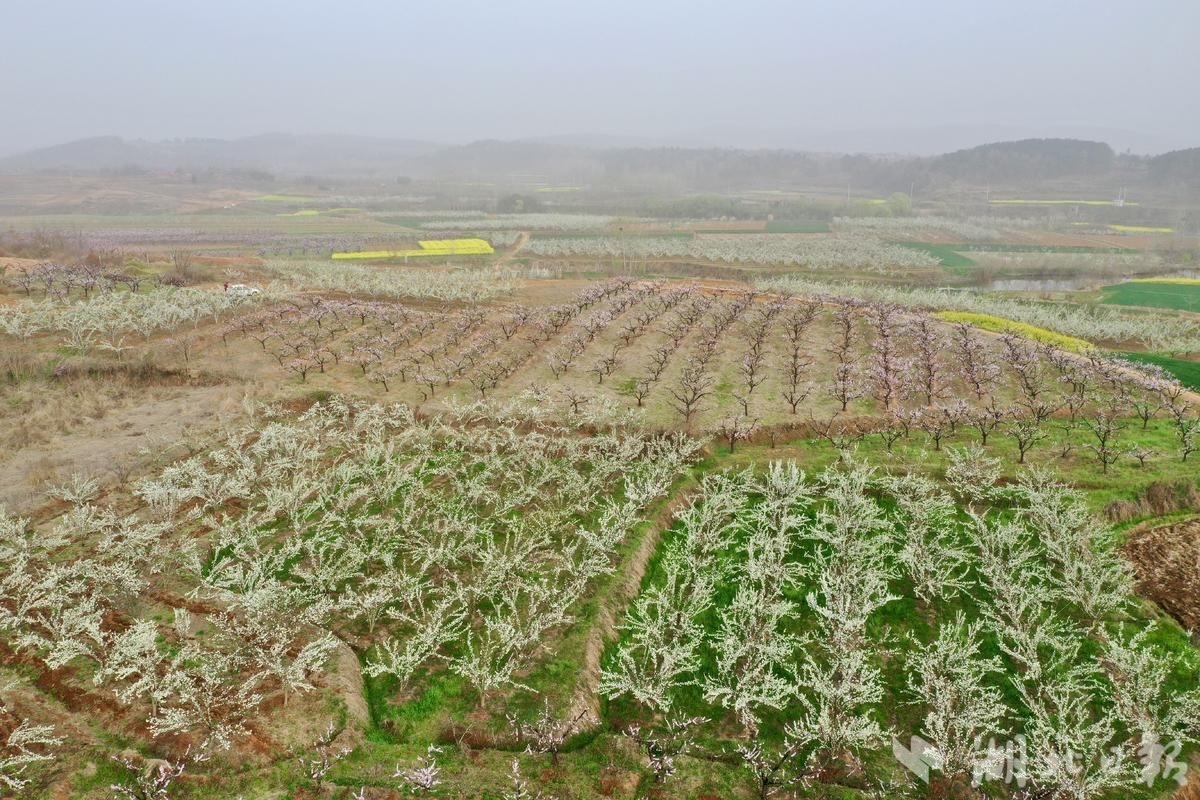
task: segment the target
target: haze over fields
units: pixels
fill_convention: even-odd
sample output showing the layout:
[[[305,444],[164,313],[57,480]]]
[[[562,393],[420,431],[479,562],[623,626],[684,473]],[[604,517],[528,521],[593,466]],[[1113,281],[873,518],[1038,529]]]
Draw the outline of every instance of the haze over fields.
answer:
[[[0,129],[0,155],[87,137],[110,134],[133,139],[236,138],[272,132],[354,134],[455,144],[481,139],[545,138],[587,144],[764,147],[843,152],[937,153],[995,140],[1061,136],[1106,140],[1118,151],[1153,153],[1194,145],[1200,132],[1200,106],[1185,87],[1200,71],[1194,32],[1200,28],[1200,5],[1190,0],[1162,0],[1136,8],[1122,2],[861,2],[817,4],[759,0],[737,3],[620,0],[603,4],[463,1],[419,3],[218,0],[182,4],[135,0],[45,0],[5,14],[0,106],[9,110]]]

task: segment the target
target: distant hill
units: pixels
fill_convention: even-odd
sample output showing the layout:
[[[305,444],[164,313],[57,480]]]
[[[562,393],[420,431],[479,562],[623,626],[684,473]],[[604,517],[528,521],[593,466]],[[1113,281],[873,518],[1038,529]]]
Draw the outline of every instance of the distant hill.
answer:
[[[111,137],[97,137],[78,140],[0,159],[0,172],[20,172],[54,170],[100,171],[134,167],[148,169],[253,169],[284,173],[393,174],[406,172],[413,159],[435,152],[440,145],[421,141],[340,135],[311,135],[265,134],[241,139],[189,139],[152,142]]]
[[[105,136],[77,140],[7,157],[0,159],[0,167],[8,171],[21,171],[51,169],[114,169],[133,164],[149,166],[149,161],[157,159],[150,147],[140,146],[138,142],[128,141],[115,136]]]
[[[820,187],[839,192],[884,194],[952,183],[1034,186],[1061,179],[1081,179],[1123,185],[1149,180],[1159,183],[1197,183],[1199,149],[1181,150],[1155,157],[1117,155],[1106,142],[1066,138],[1023,139],[986,144],[930,157],[903,155],[817,153],[795,149],[741,149],[725,147],[635,146],[628,140],[555,136],[553,140],[483,141],[454,146],[409,140],[352,136],[268,134],[234,140],[192,139],[154,142],[107,137],[89,138],[0,159],[0,173],[54,170],[108,171],[132,168],[159,170],[252,170],[284,175],[394,177],[402,175],[515,185],[544,183],[578,185],[660,193]]]
[[[801,127],[748,126],[734,123],[718,123],[703,129],[684,130],[646,142],[626,142],[625,146],[659,146],[672,145],[696,148],[717,147],[741,149],[795,150],[826,153],[889,154],[930,157],[972,147],[983,142],[1014,141],[1033,138],[1063,138],[1108,142],[1117,152],[1158,153],[1192,145],[1185,137],[1152,136],[1133,130],[1069,124],[1055,124],[1039,127],[992,122],[973,124],[937,124],[909,127],[883,126],[835,129],[821,127],[818,119]]]
[[[1200,147],[1167,152],[1149,159],[1147,166],[1148,176],[1151,181],[1160,184],[1189,184],[1194,187],[1200,187]]]
[[[599,149],[530,141],[483,141],[441,150],[421,160],[428,173],[440,178],[457,179],[504,176],[519,177],[534,181],[582,183],[616,187],[662,191],[717,190],[831,182],[844,186],[843,177],[867,166],[873,173],[871,180],[903,170],[911,161],[868,156],[840,156],[788,150],[742,150],[727,148],[633,147]]]
[[[931,166],[937,172],[957,178],[972,181],[1004,181],[1102,175],[1111,172],[1115,165],[1116,155],[1107,143],[1073,139],[1025,139],[1016,141],[992,143],[941,155],[933,159]]]

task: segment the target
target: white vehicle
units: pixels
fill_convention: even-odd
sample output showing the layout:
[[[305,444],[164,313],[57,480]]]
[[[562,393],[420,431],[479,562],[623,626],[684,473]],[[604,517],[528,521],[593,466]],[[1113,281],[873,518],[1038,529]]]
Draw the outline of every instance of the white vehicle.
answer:
[[[242,297],[257,295],[261,293],[260,289],[242,284],[233,284],[226,287],[226,291],[230,294],[235,296]]]

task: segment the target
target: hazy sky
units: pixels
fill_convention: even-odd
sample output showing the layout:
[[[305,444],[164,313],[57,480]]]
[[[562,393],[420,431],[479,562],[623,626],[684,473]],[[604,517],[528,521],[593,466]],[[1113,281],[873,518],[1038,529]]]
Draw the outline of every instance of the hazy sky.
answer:
[[[1200,145],[1200,0],[1146,0],[1142,2],[1034,0],[861,2],[784,0],[544,2],[525,0],[410,2],[335,0],[3,0],[0,28],[0,153],[94,135],[113,134],[136,138],[233,137],[266,132],[341,132],[454,141],[582,133],[677,137],[715,131],[910,129],[947,125],[994,126],[998,132],[1046,135],[1100,129],[1134,130],[1165,146]]]

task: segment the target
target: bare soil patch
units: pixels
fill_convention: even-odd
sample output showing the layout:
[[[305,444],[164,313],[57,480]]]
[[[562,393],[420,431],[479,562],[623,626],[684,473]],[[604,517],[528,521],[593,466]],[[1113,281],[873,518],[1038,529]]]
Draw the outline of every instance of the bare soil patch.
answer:
[[[53,436],[47,441],[24,448],[17,456],[0,462],[0,503],[14,512],[26,512],[42,503],[44,487],[70,478],[74,474],[98,478],[107,484],[114,479],[114,470],[125,467],[135,472],[144,457],[138,453],[144,448],[157,452],[170,448],[194,428],[214,425],[220,412],[236,412],[241,394],[227,385],[156,390],[153,397],[131,398],[120,406],[108,408],[103,417],[93,420],[84,428]]]
[[[1140,593],[1152,599],[1190,631],[1200,630],[1200,517],[1180,523],[1142,530],[1134,534],[1122,549],[1133,565]]]

